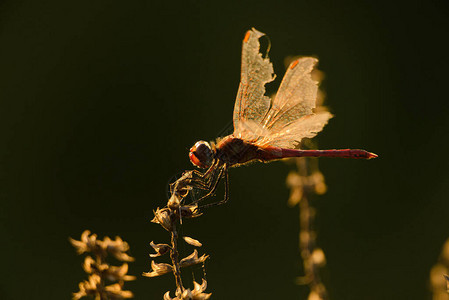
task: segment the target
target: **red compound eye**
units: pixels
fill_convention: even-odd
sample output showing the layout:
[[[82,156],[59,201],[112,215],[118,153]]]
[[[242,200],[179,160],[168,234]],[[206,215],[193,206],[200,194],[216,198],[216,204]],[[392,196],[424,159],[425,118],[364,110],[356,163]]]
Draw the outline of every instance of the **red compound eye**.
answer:
[[[192,163],[196,166],[200,168],[208,168],[210,164],[213,160],[213,154],[209,144],[208,143],[203,141],[198,141],[200,142],[195,143],[195,145],[191,147],[189,153],[189,157]]]
[[[195,152],[190,152],[189,155],[190,160],[192,163],[193,164],[198,167],[202,168],[203,166],[202,164],[199,160],[194,153]]]

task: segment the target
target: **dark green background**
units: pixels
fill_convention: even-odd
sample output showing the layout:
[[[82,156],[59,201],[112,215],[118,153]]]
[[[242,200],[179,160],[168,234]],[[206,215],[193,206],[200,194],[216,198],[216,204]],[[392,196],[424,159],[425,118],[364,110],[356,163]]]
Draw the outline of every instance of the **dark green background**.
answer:
[[[272,43],[271,57],[279,79],[268,89],[273,92],[284,72],[283,59],[289,55],[317,55],[326,78],[322,86],[327,94],[327,103],[336,116],[318,137],[320,148],[363,148],[379,154],[380,159],[369,161],[322,159],[320,164],[329,188],[328,193],[317,200],[318,214],[318,241],[329,259],[323,277],[332,299],[429,299],[428,274],[449,234],[448,117],[448,6],[443,1],[397,2],[351,1],[319,4],[314,1],[247,1],[238,3],[205,1],[44,1],[4,1],[0,3],[0,226],[2,266],[0,289],[1,299],[68,299],[85,276],[80,266],[82,260],[67,241],[69,236],[78,238],[83,230],[89,229],[101,235],[120,236],[131,244],[131,255],[137,259],[129,271],[139,279],[127,285],[136,295],[136,299],[161,299],[166,290],[174,291],[174,281],[171,275],[154,279],[139,277],[141,272],[150,270],[149,241],[168,242],[168,236],[162,228],[149,222],[154,208],[166,204],[166,184],[180,171],[191,168],[187,155],[189,147],[198,139],[212,140],[230,123],[239,80],[241,43],[245,31],[253,26],[269,35]],[[200,250],[212,255],[207,264],[208,290],[214,292],[214,299],[304,299],[308,288],[294,285],[295,276],[301,275],[301,261],[298,254],[298,210],[286,207],[287,193],[285,178],[291,166],[278,162],[266,165],[258,164],[231,170],[231,201],[223,207],[210,209],[203,217],[184,223],[184,234],[201,240],[205,246]]]

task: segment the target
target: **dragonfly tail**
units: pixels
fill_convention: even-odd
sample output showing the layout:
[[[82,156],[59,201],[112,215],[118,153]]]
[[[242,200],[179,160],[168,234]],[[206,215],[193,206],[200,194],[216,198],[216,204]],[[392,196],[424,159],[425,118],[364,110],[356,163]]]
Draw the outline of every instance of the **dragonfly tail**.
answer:
[[[320,150],[306,150],[286,149],[282,149],[282,158],[293,157],[337,157],[341,158],[364,159],[370,159],[379,157],[375,154],[364,150],[358,149],[342,149]]]

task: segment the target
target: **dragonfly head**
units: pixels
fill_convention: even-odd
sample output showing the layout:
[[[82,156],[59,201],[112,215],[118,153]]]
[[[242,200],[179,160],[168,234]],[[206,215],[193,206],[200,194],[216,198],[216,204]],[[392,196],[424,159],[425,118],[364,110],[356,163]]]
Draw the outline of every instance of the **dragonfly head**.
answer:
[[[206,168],[210,167],[213,161],[213,152],[211,147],[209,143],[205,141],[197,141],[194,146],[190,148],[189,158],[192,163],[192,164],[200,168]]]

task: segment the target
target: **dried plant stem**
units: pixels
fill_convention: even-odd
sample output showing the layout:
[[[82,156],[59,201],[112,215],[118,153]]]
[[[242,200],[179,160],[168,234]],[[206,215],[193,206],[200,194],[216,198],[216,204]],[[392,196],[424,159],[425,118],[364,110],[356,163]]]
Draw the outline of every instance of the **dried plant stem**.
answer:
[[[184,290],[182,282],[181,273],[179,262],[178,241],[178,233],[176,223],[177,222],[173,222],[172,226],[171,237],[171,245],[172,247],[170,252],[170,256],[172,261],[173,269],[173,273],[175,278],[177,289],[178,290],[182,293]]]
[[[320,184],[313,179],[313,174],[318,171],[317,161],[309,158],[298,159],[299,174],[303,178],[307,178],[307,182],[304,186],[303,194],[300,202],[299,200],[300,216],[300,235],[309,237],[300,239],[300,249],[304,264],[305,279],[307,280],[310,290],[318,295],[320,299],[325,300],[329,299],[326,289],[320,277],[319,270],[321,263],[314,257],[314,253],[322,253],[321,249],[317,248],[316,243],[316,235],[313,228],[315,221],[315,210],[310,204],[310,197],[318,193],[315,185]]]
[[[319,295],[320,299],[325,300],[329,299],[327,292],[319,274],[319,266],[315,263],[312,257],[313,252],[316,247],[316,243],[314,234],[312,229],[315,217],[315,213],[314,209],[310,207],[308,198],[305,193],[299,204],[300,210],[300,221],[301,233],[305,233],[310,236],[308,242],[300,242],[300,249],[304,264],[305,277],[308,282],[311,291],[313,291]]]
[[[182,205],[182,201],[193,187],[192,178],[193,171],[186,171],[183,176],[171,185],[171,190],[172,194],[165,208],[161,209],[157,208],[154,212],[155,218],[151,221],[160,225],[170,233],[171,245],[150,243],[150,244],[156,252],[149,257],[158,257],[170,252],[171,264],[151,262],[152,271],[141,274],[147,277],[154,277],[163,275],[172,272],[175,278],[176,287],[175,298],[171,298],[169,291],[164,294],[164,300],[188,300],[186,299],[198,300],[209,299],[211,294],[204,293],[207,287],[207,282],[203,279],[202,285],[194,281],[194,289],[192,290],[183,287],[181,272],[181,268],[190,266],[202,263],[203,265],[208,256],[203,254],[200,258],[196,249],[192,254],[180,260],[178,245],[178,227],[182,224],[181,220],[200,216],[197,205]],[[202,245],[199,241],[189,237],[183,237],[185,242],[195,247],[201,247]]]
[[[304,276],[297,278],[297,283],[303,285],[308,285],[310,290],[308,300],[325,300],[329,299],[326,289],[321,279],[319,269],[325,265],[325,256],[323,250],[316,246],[316,234],[314,230],[315,216],[315,210],[311,205],[311,200],[314,195],[320,195],[326,192],[326,186],[324,182],[324,176],[319,172],[317,160],[312,158],[296,158],[297,171],[291,172],[287,178],[287,183],[291,190],[289,201],[289,206],[299,205],[299,219],[300,227],[299,246],[304,268]]]
[[[96,299],[99,300],[108,300],[107,297],[107,296],[104,291],[105,291],[105,281],[103,277],[104,277],[102,273],[100,273],[100,279],[98,293],[96,296]],[[99,266],[103,265],[104,261],[104,260],[101,254],[97,254],[96,257],[96,262],[98,266]]]

